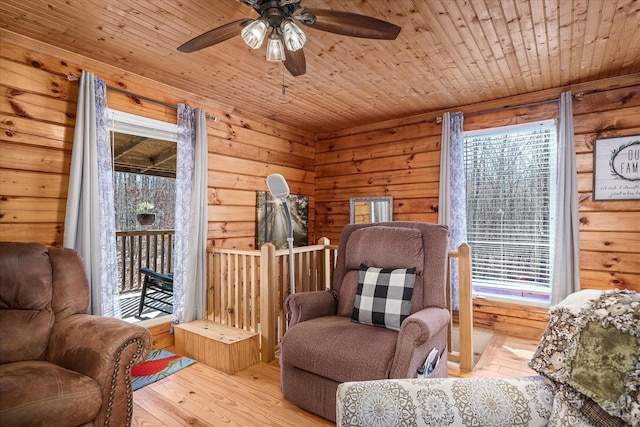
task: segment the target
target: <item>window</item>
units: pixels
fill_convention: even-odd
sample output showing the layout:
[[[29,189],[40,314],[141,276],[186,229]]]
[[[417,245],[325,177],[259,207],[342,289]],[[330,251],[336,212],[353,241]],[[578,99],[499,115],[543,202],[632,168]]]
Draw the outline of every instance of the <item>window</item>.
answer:
[[[109,109],[107,113],[108,123],[111,130],[111,142],[113,154],[116,230],[120,231],[173,229],[174,223],[177,150],[177,140],[178,126],[174,124],[151,119],[115,110]],[[152,227],[137,222],[136,213],[141,205],[145,203],[153,206],[154,221]]]
[[[474,293],[481,296],[516,298],[520,301],[548,302],[550,298],[551,282],[552,249],[550,244],[553,233],[552,203],[555,199],[556,151],[556,126],[553,120],[464,133],[467,206],[467,238],[472,249]]]

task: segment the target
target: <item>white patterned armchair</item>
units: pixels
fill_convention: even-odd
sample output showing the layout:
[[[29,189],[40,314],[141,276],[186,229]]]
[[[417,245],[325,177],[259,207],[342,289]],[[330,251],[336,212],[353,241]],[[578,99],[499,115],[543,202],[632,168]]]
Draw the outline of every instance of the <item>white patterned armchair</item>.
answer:
[[[528,365],[541,375],[515,378],[474,378],[406,379],[352,382],[340,384],[337,391],[337,426],[372,426],[381,427],[404,426],[479,426],[527,427],[540,426],[563,427],[640,427],[640,295],[631,291],[582,291],[571,295],[550,310],[550,320],[538,347]]]

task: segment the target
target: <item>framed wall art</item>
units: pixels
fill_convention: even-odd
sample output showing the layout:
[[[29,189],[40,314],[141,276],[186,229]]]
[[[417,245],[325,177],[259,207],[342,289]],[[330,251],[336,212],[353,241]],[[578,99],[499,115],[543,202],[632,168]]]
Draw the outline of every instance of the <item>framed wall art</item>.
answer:
[[[594,146],[593,195],[593,200],[640,200],[640,135],[617,137],[596,139]]]
[[[260,248],[263,244],[268,242],[273,244],[278,249],[285,249],[288,247],[287,236],[287,223],[282,204],[274,199],[270,193],[266,191],[257,191],[257,216],[256,247]],[[287,200],[293,223],[294,247],[308,246],[308,196],[294,195],[293,194],[288,196]]]

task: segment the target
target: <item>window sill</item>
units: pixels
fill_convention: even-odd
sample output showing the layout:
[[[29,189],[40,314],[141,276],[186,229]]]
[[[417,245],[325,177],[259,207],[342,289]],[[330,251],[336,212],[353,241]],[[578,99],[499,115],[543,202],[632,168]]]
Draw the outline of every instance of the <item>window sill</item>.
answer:
[[[483,293],[481,292],[477,293],[473,292],[473,298],[483,300],[494,302],[514,304],[524,305],[543,308],[549,308],[551,304],[549,300],[543,300],[539,298],[535,298],[520,296],[496,295],[497,294]]]

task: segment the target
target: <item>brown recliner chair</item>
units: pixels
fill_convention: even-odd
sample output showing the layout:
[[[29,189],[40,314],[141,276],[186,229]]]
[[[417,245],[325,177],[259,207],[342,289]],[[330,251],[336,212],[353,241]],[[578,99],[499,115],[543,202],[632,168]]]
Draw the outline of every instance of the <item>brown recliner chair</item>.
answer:
[[[89,287],[83,261],[76,251],[70,249],[48,248],[40,244],[0,242],[0,426],[7,426],[128,426],[131,422],[133,403],[130,372],[132,366],[144,360],[151,346],[151,335],[147,329],[117,319],[87,314],[89,303]]]
[[[434,377],[447,377],[447,326],[450,320],[445,297],[448,248],[448,228],[442,225],[414,222],[389,222],[385,223],[347,225],[342,232],[334,271],[332,292],[306,292],[290,295],[285,302],[290,324],[280,345],[281,385],[284,397],[295,405],[333,421],[336,416],[336,389],[341,382],[415,377],[417,368],[424,364],[427,354],[435,347],[444,359],[429,376]],[[365,324],[351,318],[361,315],[360,311],[353,312],[355,303],[362,309],[364,298],[355,296],[364,287],[358,283],[369,281],[362,276],[368,267],[395,269],[416,269],[414,286],[410,301],[410,315],[403,320],[398,330]]]

